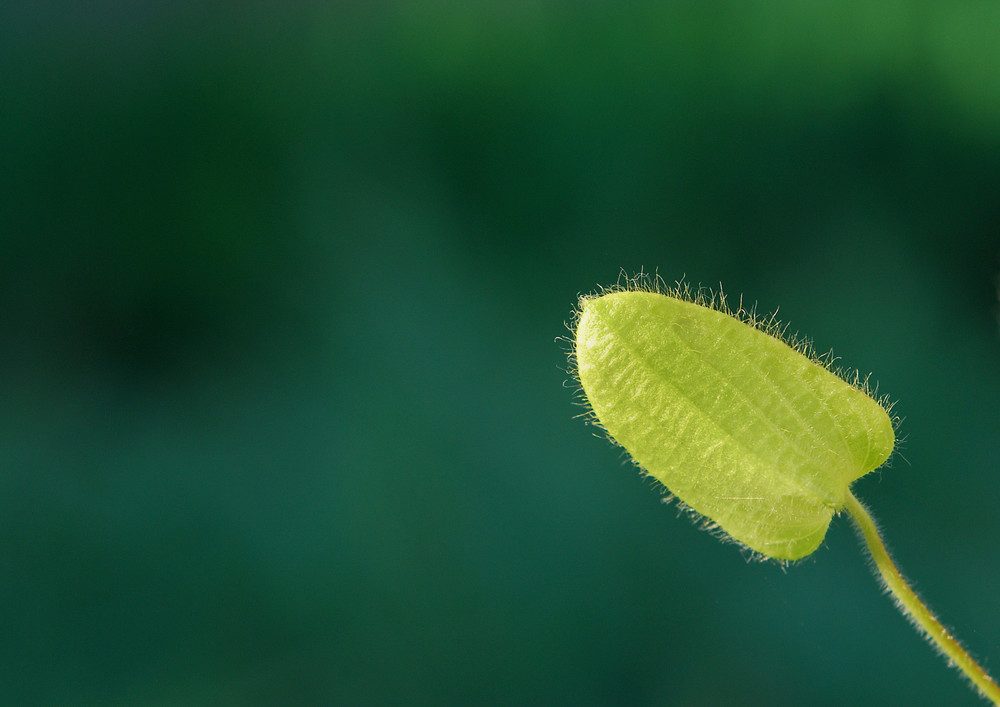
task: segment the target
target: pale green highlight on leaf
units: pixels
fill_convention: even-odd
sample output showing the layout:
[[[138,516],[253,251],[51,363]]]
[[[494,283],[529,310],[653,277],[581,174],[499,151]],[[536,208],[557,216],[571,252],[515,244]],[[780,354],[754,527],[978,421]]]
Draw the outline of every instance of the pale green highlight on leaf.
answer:
[[[576,368],[584,393],[598,421],[644,470],[663,483],[676,497],[754,551],[781,560],[796,560],[811,553],[821,544],[832,516],[843,507],[850,482],[883,464],[894,448],[892,419],[879,403],[800,351],[728,313],[672,295],[642,290],[613,292],[582,300],[575,338]]]

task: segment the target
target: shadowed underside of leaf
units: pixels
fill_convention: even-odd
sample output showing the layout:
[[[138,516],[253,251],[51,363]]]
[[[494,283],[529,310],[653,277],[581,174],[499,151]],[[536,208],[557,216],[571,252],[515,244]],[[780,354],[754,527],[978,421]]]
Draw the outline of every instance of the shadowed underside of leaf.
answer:
[[[781,560],[796,560],[813,552],[823,540],[832,515],[843,507],[850,483],[882,464],[894,448],[893,422],[880,404],[818,363],[780,340],[731,315],[675,296],[646,291],[622,291],[582,299],[575,335],[575,363],[582,389],[597,420],[645,471],[657,479],[685,504],[718,525],[728,535],[761,554]]]

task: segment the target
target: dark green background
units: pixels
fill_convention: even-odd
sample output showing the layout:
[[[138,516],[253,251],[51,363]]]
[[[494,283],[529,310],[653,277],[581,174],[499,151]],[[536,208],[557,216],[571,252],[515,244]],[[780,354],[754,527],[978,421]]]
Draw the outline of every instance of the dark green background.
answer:
[[[561,337],[577,296],[641,269],[741,294],[877,379],[903,419],[901,454],[855,487],[877,515],[902,567],[972,651],[1000,670],[1000,480],[1000,333],[996,289],[1000,249],[1000,8],[994,3],[513,3],[477,2],[198,5],[4,2],[0,17],[0,703],[195,705],[200,704],[975,705],[975,697],[882,597],[846,520],[836,520],[822,549],[788,571],[745,559],[660,503],[660,494],[576,416]]]

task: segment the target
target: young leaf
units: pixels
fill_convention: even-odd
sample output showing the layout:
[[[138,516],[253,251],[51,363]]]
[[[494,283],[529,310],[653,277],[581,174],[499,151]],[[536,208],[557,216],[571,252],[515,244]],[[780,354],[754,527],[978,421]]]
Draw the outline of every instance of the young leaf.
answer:
[[[733,538],[760,554],[780,560],[796,560],[812,553],[821,544],[832,516],[844,507],[850,483],[885,462],[895,446],[893,424],[885,409],[868,395],[831,372],[821,362],[725,310],[724,299],[713,300],[687,301],[680,290],[666,294],[643,290],[625,290],[582,299],[575,333],[575,363],[582,389],[597,420],[644,470],[664,484],[680,501],[707,518]]]
[[[890,558],[872,517],[848,488],[853,481],[884,463],[895,444],[893,425],[886,409],[867,394],[867,385],[852,385],[834,374],[804,347],[785,343],[773,319],[762,323],[741,309],[731,314],[722,295],[711,299],[682,288],[663,292],[635,280],[628,289],[582,298],[577,315],[573,355],[579,380],[594,417],[643,469],[660,481],[685,504],[729,536],[758,553],[782,561],[804,558],[820,546],[833,514],[846,509],[868,549],[876,572],[900,609],[954,666],[963,672],[980,694],[1000,707],[1000,687],[918,597]]]

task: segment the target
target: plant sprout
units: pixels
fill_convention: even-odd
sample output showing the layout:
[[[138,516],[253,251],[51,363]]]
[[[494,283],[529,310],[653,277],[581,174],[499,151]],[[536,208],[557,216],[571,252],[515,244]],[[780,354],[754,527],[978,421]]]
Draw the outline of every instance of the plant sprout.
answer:
[[[722,538],[736,542],[756,556],[785,563],[807,557],[821,545],[833,515],[846,510],[871,554],[876,570],[901,611],[984,696],[1000,706],[1000,688],[918,598],[894,564],[869,513],[851,492],[850,484],[887,461],[895,446],[894,420],[885,399],[876,401],[866,379],[831,370],[832,356],[817,357],[809,344],[788,337],[774,318],[762,319],[740,306],[731,311],[724,296],[680,285],[672,289],[641,275],[623,285],[581,298],[575,317],[572,362],[592,421],[602,427],[644,472],[661,482],[678,502]]]

